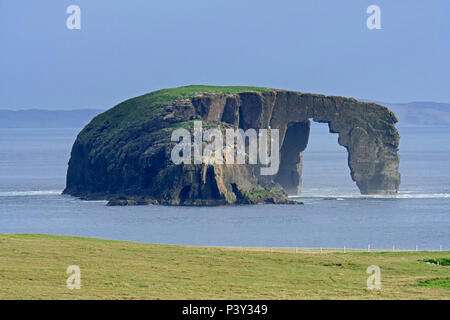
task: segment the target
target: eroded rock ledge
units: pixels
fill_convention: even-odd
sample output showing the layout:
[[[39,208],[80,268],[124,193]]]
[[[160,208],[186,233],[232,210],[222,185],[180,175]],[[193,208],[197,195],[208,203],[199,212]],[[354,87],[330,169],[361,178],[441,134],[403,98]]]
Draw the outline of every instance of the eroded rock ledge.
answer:
[[[212,205],[278,203],[295,203],[287,198],[287,194],[296,194],[301,191],[302,154],[308,143],[310,120],[328,123],[330,132],[339,134],[338,143],[347,149],[351,176],[363,194],[396,194],[400,183],[398,149],[400,137],[395,127],[397,120],[394,114],[385,107],[372,103],[363,103],[350,98],[328,96],[262,88],[189,86],[180,88],[162,90],[128,100],[97,116],[80,132],[73,146],[67,176],[67,186],[63,193],[87,199],[108,199],[111,205],[157,204],[182,205]],[[278,174],[274,176],[259,176],[253,165],[175,165],[171,162],[170,153],[175,143],[170,141],[172,130],[178,127],[191,127],[193,120],[202,120],[206,123],[226,127],[243,128],[276,128],[280,129],[281,164]]]

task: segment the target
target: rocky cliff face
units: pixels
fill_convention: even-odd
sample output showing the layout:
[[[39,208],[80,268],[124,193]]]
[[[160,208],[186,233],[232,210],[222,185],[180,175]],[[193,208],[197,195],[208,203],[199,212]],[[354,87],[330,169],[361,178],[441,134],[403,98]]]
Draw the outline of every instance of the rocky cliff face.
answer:
[[[371,103],[364,103],[344,97],[333,97],[280,90],[255,88],[251,89],[216,90],[212,87],[184,87],[175,89],[177,94],[169,90],[159,91],[126,101],[93,119],[78,136],[72,150],[67,177],[67,186],[64,193],[88,199],[109,199],[111,204],[140,204],[157,203],[179,205],[209,205],[255,203],[291,203],[285,193],[297,194],[301,189],[302,154],[308,143],[310,120],[328,123],[330,131],[339,134],[338,142],[347,149],[352,178],[356,183],[362,194],[396,194],[400,182],[398,149],[399,135],[395,127],[397,120],[394,114],[385,107]],[[275,176],[260,176],[256,165],[226,165],[188,164],[174,165],[170,158],[170,153],[175,143],[171,141],[171,132],[176,128],[192,128],[193,120],[203,120],[206,126],[249,129],[275,128],[280,130],[280,169]]]

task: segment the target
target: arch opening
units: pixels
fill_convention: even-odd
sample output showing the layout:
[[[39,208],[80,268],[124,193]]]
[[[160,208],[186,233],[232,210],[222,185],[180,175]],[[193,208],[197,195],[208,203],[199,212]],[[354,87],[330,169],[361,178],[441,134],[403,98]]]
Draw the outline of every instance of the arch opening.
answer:
[[[338,139],[338,134],[331,130],[328,123],[324,122],[312,122],[310,130],[310,139],[306,149],[304,151],[302,157],[303,162],[302,191],[302,195],[322,195],[327,196],[347,194],[359,194],[359,190],[355,182],[351,176],[351,171],[348,164],[349,154],[347,148],[339,144]]]

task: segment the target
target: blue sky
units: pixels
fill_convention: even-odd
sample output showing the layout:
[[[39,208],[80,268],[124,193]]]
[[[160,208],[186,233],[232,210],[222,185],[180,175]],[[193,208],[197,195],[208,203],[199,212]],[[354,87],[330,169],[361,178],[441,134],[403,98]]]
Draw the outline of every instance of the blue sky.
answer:
[[[230,0],[150,1],[146,0],[112,1],[93,0],[15,1],[0,0],[0,38],[1,42],[0,79],[0,109],[44,108],[49,109],[108,108],[128,98],[161,88],[192,84],[233,85],[255,85],[392,102],[425,101],[450,102],[450,0],[421,1],[405,0],[343,0],[270,1]],[[67,30],[66,25],[66,9],[71,3],[81,7],[81,30]],[[366,26],[366,9],[371,3],[381,7],[381,30],[368,30]]]

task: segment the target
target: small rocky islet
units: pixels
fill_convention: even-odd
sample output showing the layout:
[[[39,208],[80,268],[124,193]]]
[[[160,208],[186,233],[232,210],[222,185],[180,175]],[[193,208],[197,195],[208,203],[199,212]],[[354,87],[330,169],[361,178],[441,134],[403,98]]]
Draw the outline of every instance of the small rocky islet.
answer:
[[[388,108],[374,103],[360,102],[352,98],[329,96],[268,88],[248,87],[187,86],[160,90],[127,100],[97,116],[79,133],[72,148],[64,193],[87,200],[109,200],[108,205],[145,205],[149,204],[182,205],[284,204],[298,204],[287,196],[301,193],[301,180],[303,152],[307,146],[311,121],[328,123],[330,132],[339,134],[338,143],[346,148],[351,176],[362,194],[396,194],[400,183],[398,148],[400,137],[395,125],[397,118]],[[171,140],[171,133],[178,128],[192,130],[195,121],[202,121],[204,128],[235,129],[279,129],[280,163],[278,172],[274,175],[260,175],[260,165],[248,164],[174,164],[171,159],[171,151],[177,143]]]

